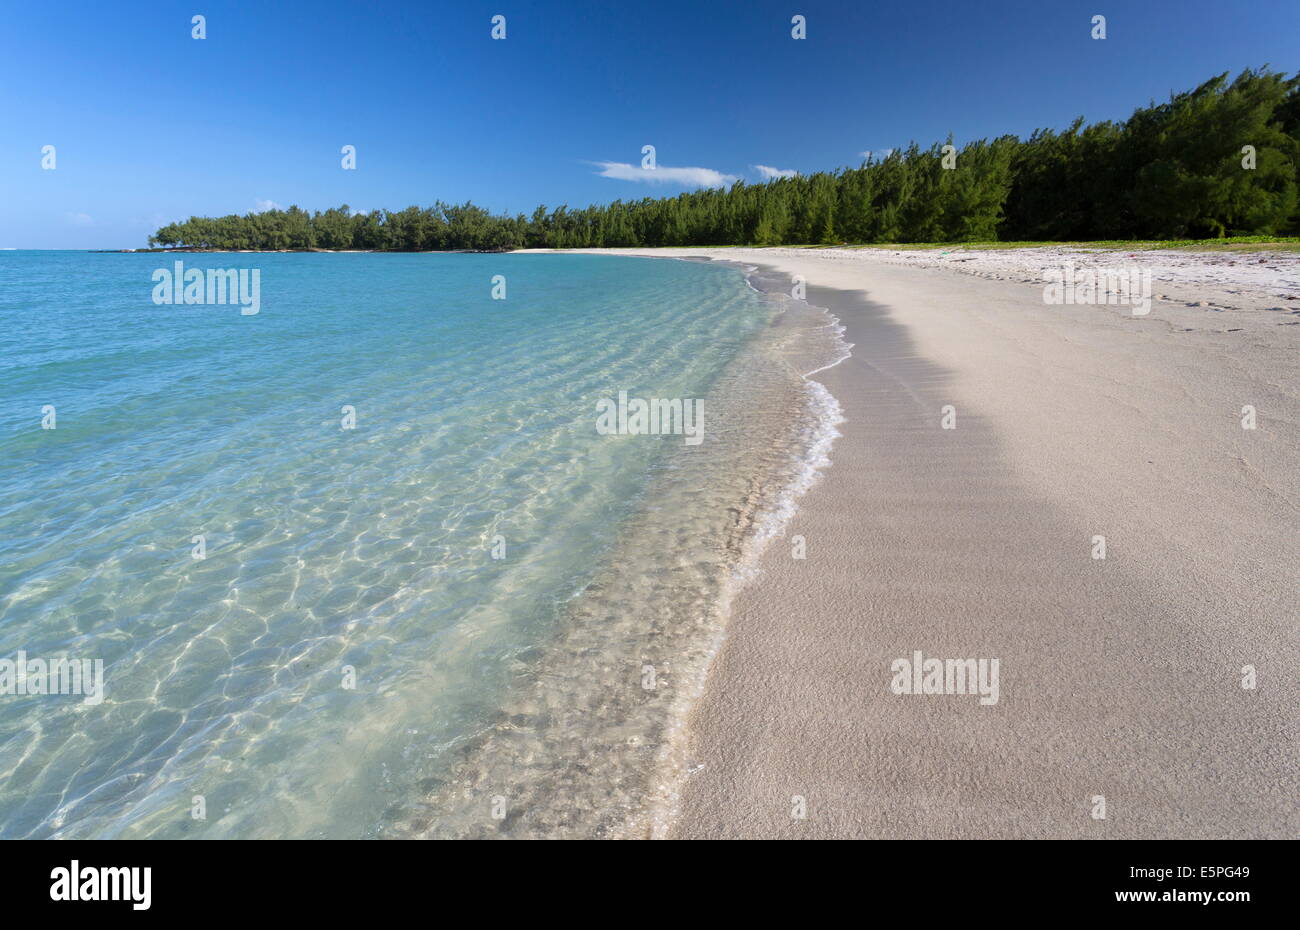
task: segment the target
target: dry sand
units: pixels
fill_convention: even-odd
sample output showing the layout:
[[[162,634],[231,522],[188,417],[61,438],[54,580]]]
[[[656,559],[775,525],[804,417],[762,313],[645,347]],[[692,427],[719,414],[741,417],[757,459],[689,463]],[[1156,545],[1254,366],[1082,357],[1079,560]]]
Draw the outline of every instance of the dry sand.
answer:
[[[1286,295],[1300,293],[1300,258],[1126,254],[1124,262],[1160,268],[1152,313],[1134,318],[1126,307],[1046,306],[1035,269],[1060,266],[1060,249],[962,255],[960,266],[942,268],[947,256],[846,250],[619,250],[747,261],[805,277],[810,301],[831,308],[844,322],[853,357],[815,376],[839,399],[846,417],[827,472],[805,497],[786,534],[806,538],[807,558],[792,559],[790,539],[776,541],[763,556],[761,576],[741,592],[690,727],[696,770],[685,786],[673,835],[681,837],[1294,837],[1300,829],[1295,723],[1300,491],[1300,309]],[[971,695],[896,695],[890,663],[916,650],[931,658],[998,658],[1001,700],[988,707]],[[1242,429],[1242,406],[1257,408],[1257,429]],[[941,407],[955,406],[956,429],[941,429]],[[1243,666],[1256,668],[1257,688],[1242,688]],[[1106,538],[1106,559],[1093,559],[1094,535]],[[1106,819],[1093,818],[1095,795],[1105,797]],[[798,797],[806,800],[806,818],[791,816]]]

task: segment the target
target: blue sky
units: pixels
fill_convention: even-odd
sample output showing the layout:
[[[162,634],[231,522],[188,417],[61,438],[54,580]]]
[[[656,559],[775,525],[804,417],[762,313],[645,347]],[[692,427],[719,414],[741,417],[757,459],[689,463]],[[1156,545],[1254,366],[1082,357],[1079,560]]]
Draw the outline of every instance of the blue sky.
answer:
[[[269,202],[315,209],[346,203],[361,210],[470,199],[495,211],[529,212],[539,203],[570,206],[679,193],[683,184],[601,176],[600,162],[640,165],[642,145],[655,144],[659,168],[693,167],[758,181],[760,165],[806,173],[860,163],[862,152],[955,137],[957,142],[1068,124],[1073,117],[1124,119],[1137,106],[1193,86],[1211,74],[1267,64],[1280,71],[1297,70],[1298,0],[1252,0],[1238,5],[1202,0],[1034,0],[891,3],[744,0],[740,2],[311,2],[10,3],[3,8],[0,47],[0,248],[137,248],[159,224],[196,215],[250,212]],[[506,16],[507,40],[490,39],[492,15]],[[806,16],[808,39],[791,39],[791,16]],[[356,145],[357,170],[342,170],[340,148]],[[1091,17],[1107,17],[1107,39],[1091,40]],[[206,16],[207,39],[191,39],[191,16]],[[56,170],[41,169],[44,145],[56,146]]]

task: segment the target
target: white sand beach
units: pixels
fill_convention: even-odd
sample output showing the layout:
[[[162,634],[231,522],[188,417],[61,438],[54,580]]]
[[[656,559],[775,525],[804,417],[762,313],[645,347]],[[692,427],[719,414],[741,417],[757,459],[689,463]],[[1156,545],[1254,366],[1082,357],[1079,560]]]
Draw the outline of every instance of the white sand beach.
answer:
[[[806,279],[809,302],[830,308],[844,323],[852,357],[814,376],[839,399],[845,418],[826,470],[733,608],[726,639],[689,722],[693,767],[671,835],[682,837],[1291,837],[1300,829],[1295,722],[1300,482],[1300,256],[1279,254],[1095,253],[1061,249],[915,251],[728,249],[603,250],[598,253],[723,259],[767,266]],[[1041,272],[1066,262],[1151,269],[1155,301],[1145,317],[1123,306],[1047,305]],[[968,694],[895,694],[891,664],[919,650],[925,657],[998,659],[1001,679],[995,705]],[[795,536],[806,540],[806,559],[791,556]],[[1255,429],[1243,429],[1243,407],[1255,408]],[[955,429],[941,428],[946,405],[953,407]]]

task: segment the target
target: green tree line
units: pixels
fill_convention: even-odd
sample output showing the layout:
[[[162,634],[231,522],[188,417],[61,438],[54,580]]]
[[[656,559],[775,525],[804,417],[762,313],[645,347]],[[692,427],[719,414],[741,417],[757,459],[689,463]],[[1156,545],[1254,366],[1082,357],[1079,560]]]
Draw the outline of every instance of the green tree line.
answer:
[[[952,140],[922,149],[915,144],[854,168],[690,192],[669,198],[646,198],[578,209],[537,207],[530,216],[495,215],[470,203],[353,214],[346,205],[315,213],[298,208],[191,220],[161,227],[149,240],[151,246],[238,249],[495,250],[541,248],[923,242],[1209,238],[1230,235],[1300,234],[1296,167],[1300,157],[1300,73],[1289,78],[1264,68],[1247,70],[1231,81],[1226,72],[1163,103],[1137,109],[1127,121],[1084,124],[1082,117],[1063,131],[1040,129],[1025,141],[1009,135],[950,148]]]

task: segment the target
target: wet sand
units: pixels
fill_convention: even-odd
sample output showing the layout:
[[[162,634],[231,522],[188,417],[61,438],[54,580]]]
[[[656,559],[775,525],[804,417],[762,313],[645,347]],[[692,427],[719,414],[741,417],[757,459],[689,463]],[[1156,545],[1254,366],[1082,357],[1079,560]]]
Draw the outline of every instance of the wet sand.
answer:
[[[1039,286],[795,250],[689,250],[678,253],[762,263],[807,278],[810,302],[830,307],[846,326],[853,357],[815,376],[840,400],[845,417],[827,470],[735,603],[726,637],[689,722],[695,764],[671,835],[682,837],[1293,837],[1300,827],[1295,726],[1300,501],[1300,336],[1290,314],[1157,303],[1150,316],[1134,318],[1125,307],[1045,306]],[[999,659],[1000,700],[987,706],[972,694],[894,694],[891,663],[917,650],[926,657]],[[1257,409],[1257,429],[1242,429],[1241,407]],[[943,406],[955,407],[956,429],[941,428]],[[1242,688],[1244,666],[1255,667],[1256,688]],[[792,557],[796,535],[806,540],[806,559]],[[1097,560],[1094,536],[1105,536],[1106,558]]]

